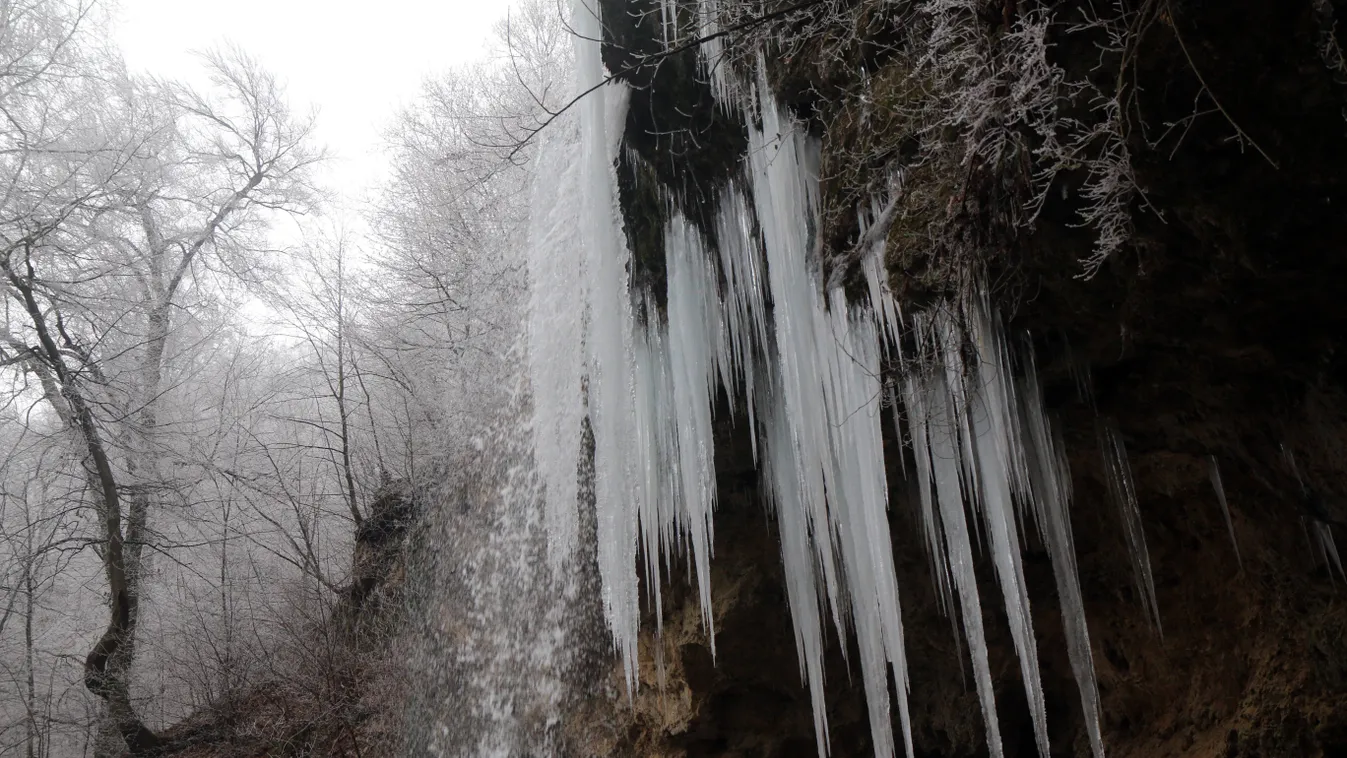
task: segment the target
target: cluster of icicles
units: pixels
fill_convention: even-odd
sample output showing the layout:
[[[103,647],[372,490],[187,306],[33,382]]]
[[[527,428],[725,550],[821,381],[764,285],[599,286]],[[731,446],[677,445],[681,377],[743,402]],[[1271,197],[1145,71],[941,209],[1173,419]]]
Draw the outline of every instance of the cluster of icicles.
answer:
[[[644,556],[650,602],[658,612],[662,567],[674,553],[688,554],[714,653],[710,571],[716,491],[711,416],[718,382],[746,411],[778,528],[800,666],[812,697],[819,754],[828,754],[822,666],[826,618],[843,641],[854,631],[877,758],[896,755],[889,703],[895,698],[906,755],[913,755],[902,617],[887,510],[889,501],[881,428],[888,405],[911,444],[921,523],[943,611],[962,629],[975,677],[991,756],[1002,755],[974,558],[975,541],[990,551],[1019,661],[1040,754],[1049,754],[1044,701],[1021,553],[1021,530],[1034,526],[1050,552],[1072,664],[1093,752],[1102,757],[1097,692],[1069,522],[1070,480],[1060,442],[1045,416],[1029,345],[1010,345],[988,303],[976,299],[904,318],[882,275],[883,233],[862,259],[869,302],[851,303],[840,287],[825,288],[812,233],[816,218],[818,148],[761,87],[739,87],[750,138],[741,180],[719,196],[714,252],[694,224],[675,214],[666,224],[667,316],[661,323],[649,292],[630,292],[629,261],[617,199],[614,167],[626,111],[623,85],[602,82],[596,13],[578,1],[574,18],[580,91],[598,87],[579,103],[580,113],[543,144],[531,242],[530,369],[535,401],[535,456],[548,490],[547,525],[553,556],[564,561],[579,539],[576,472],[585,415],[593,427],[598,560],[607,618],[631,688],[637,687],[638,555]],[[1117,480],[1139,572],[1150,581],[1124,450],[1117,443]],[[880,362],[903,364],[900,379],[884,381]],[[901,331],[917,348],[905,359],[898,346]],[[883,212],[862,213],[863,227]]]

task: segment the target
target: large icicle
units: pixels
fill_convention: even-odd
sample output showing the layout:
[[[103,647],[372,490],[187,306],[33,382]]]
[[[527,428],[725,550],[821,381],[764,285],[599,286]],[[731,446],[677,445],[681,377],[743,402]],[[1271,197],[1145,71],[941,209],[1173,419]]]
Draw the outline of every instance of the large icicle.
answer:
[[[933,500],[934,486],[932,479],[933,465],[927,436],[930,421],[925,399],[928,391],[919,375],[913,374],[905,378],[903,385],[903,402],[907,412],[909,434],[912,444],[919,503],[919,520],[922,525],[941,611],[949,616],[954,613],[949,564],[942,536],[943,532],[939,519],[939,513]],[[896,406],[894,412],[896,418],[899,412]]]
[[[887,489],[880,430],[879,336],[871,312],[850,310],[840,290],[831,294],[831,309],[824,306],[818,262],[809,255],[816,211],[812,190],[817,181],[817,145],[807,142],[775,103],[765,98],[760,106],[762,129],[750,128],[750,174],[757,213],[765,237],[780,386],[778,411],[788,419],[795,465],[785,471],[774,465],[774,476],[795,476],[795,482],[779,482],[774,489],[780,493],[796,486],[808,510],[818,561],[839,635],[845,638],[833,544],[836,539],[859,646],[876,757],[885,758],[894,754],[889,720],[889,666],[895,679],[905,747],[911,755],[906,662],[887,515]]]
[[[678,470],[681,474],[681,496],[686,515],[685,528],[691,541],[693,562],[698,583],[703,620],[708,626],[711,651],[715,651],[714,625],[711,608],[710,563],[712,537],[712,513],[716,494],[712,448],[711,414],[713,398],[712,384],[717,374],[716,346],[720,339],[720,303],[715,287],[715,279],[697,230],[679,214],[669,221],[665,239],[668,263],[668,318],[670,361],[673,388],[671,412],[677,423]]]
[[[637,685],[638,588],[634,571],[638,509],[630,503],[639,448],[635,435],[631,368],[633,317],[628,288],[627,259],[617,208],[613,162],[615,143],[610,139],[608,87],[599,86],[604,76],[598,45],[589,42],[602,34],[598,7],[576,0],[572,16],[576,35],[577,91],[590,93],[581,101],[581,237],[589,280],[587,341],[589,408],[595,443],[595,487],[599,570],[604,590],[604,607],[624,664],[629,692]]]
[[[1031,344],[1026,339],[1024,383],[1020,396],[1022,427],[1033,502],[1039,513],[1039,520],[1044,526],[1043,537],[1050,554],[1068,644],[1067,651],[1080,694],[1086,729],[1094,757],[1103,758],[1104,752],[1099,720],[1099,696],[1078,574],[1068,506],[1071,498],[1071,481],[1063,447],[1051,427],[1046,416]]]
[[[891,664],[897,694],[906,755],[913,755],[908,704],[908,676],[891,539],[887,519],[887,483],[883,457],[879,399],[881,395],[878,331],[870,312],[859,310],[850,312],[840,289],[831,292],[831,338],[820,341],[829,359],[824,394],[829,407],[833,475],[829,479],[829,498],[833,505],[852,602],[853,625],[857,635],[877,756],[892,753],[892,737],[888,722],[888,677],[885,666]]]
[[[719,204],[716,232],[721,271],[725,285],[723,293],[724,339],[727,344],[729,365],[724,367],[732,379],[743,383],[745,405],[750,417],[750,434],[757,432],[753,417],[756,410],[756,357],[767,353],[769,343],[767,321],[765,266],[758,241],[751,228],[749,205],[742,188],[732,184],[722,192]],[[726,382],[726,390],[733,404],[735,389],[732,382]]]
[[[749,165],[755,207],[764,238],[770,292],[773,299],[773,320],[780,394],[774,399],[789,422],[793,466],[779,467],[776,474],[797,477],[801,500],[807,508],[818,561],[836,627],[843,628],[831,522],[825,497],[824,474],[828,425],[825,409],[819,398],[822,386],[818,341],[813,316],[819,293],[806,265],[808,250],[808,223],[814,208],[808,177],[816,175],[817,151],[797,135],[772,102],[761,105],[762,129],[749,128]]]
[[[960,464],[963,459],[957,430],[959,424],[947,382],[951,369],[932,371],[925,385],[926,431],[937,499],[951,577],[959,599],[962,619],[985,725],[989,753],[996,758],[1002,756],[1002,747],[976,578],[971,538],[965,514]],[[957,381],[961,374],[952,374]]]
[[[1012,432],[1016,425],[1009,363],[1000,333],[991,323],[987,307],[981,305],[973,314],[975,345],[980,358],[975,371],[968,378],[973,382],[969,394],[972,404],[967,414],[976,457],[975,482],[981,514],[992,548],[993,562],[999,579],[1012,637],[1021,665],[1021,673],[1034,725],[1037,745],[1041,755],[1049,755],[1045,704],[1039,674],[1039,665],[1012,499],[1012,485],[1019,483],[1019,491],[1027,491],[1021,438]]]
[[[778,405],[764,417],[764,479],[777,516],[787,594],[801,671],[809,690],[814,718],[817,747],[820,758],[829,752],[827,719],[823,685],[823,634],[814,559],[815,550],[808,526],[806,505],[801,501],[797,479],[794,475],[794,449],[788,422]]]
[[[661,590],[664,574],[661,570],[660,558],[672,550],[678,532],[680,513],[677,506],[681,495],[678,462],[676,458],[677,432],[672,413],[673,381],[665,333],[656,321],[648,319],[644,329],[638,331],[634,346],[634,422],[636,433],[637,474],[632,495],[637,504],[645,564],[646,584],[656,615],[657,631],[663,631]],[[653,297],[647,293],[645,300],[647,313],[653,312]]]
[[[720,107],[731,108],[739,94],[731,73],[731,66],[725,55],[726,43],[719,19],[720,7],[720,0],[697,0],[697,33],[702,40],[700,52],[704,72],[711,85],[712,93]]]

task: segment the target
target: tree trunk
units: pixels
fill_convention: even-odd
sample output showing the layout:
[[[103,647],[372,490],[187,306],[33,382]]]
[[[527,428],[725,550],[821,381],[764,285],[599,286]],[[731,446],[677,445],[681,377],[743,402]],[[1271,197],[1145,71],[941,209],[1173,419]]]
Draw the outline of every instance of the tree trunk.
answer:
[[[110,616],[108,626],[85,660],[84,682],[87,689],[107,703],[107,714],[133,755],[148,754],[162,745],[160,739],[141,722],[130,702],[129,689],[120,659],[114,660],[120,651],[131,652],[137,601],[133,582],[128,573],[122,518],[121,492],[104,442],[90,404],[81,391],[34,292],[31,260],[25,260],[26,275],[15,273],[12,261],[6,258],[0,268],[21,296],[40,345],[40,356],[53,373],[68,412],[60,415],[72,421],[86,449],[86,464],[100,500],[100,516],[106,541],[102,557],[110,596]]]

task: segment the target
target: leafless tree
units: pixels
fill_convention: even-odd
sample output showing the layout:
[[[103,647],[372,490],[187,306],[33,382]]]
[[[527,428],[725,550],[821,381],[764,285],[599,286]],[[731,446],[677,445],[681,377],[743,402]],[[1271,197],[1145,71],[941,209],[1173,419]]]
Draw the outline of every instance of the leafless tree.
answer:
[[[106,702],[112,726],[133,753],[154,749],[159,740],[133,709],[127,681],[134,654],[145,546],[152,544],[150,514],[171,482],[160,469],[167,450],[160,411],[172,368],[181,361],[173,335],[182,315],[208,303],[212,278],[247,276],[258,265],[253,238],[271,213],[303,210],[310,194],[309,170],[318,156],[308,146],[311,121],[292,117],[277,81],[244,55],[232,52],[207,56],[213,89],[204,94],[170,82],[142,83],[127,77],[111,62],[69,52],[84,16],[53,2],[50,8],[24,9],[68,33],[33,37],[47,48],[48,65],[8,68],[26,71],[0,98],[8,116],[3,180],[8,192],[0,202],[0,275],[4,281],[6,320],[2,361],[35,377],[48,404],[79,441],[100,524],[99,546],[110,600],[110,621],[85,662],[85,686]]]

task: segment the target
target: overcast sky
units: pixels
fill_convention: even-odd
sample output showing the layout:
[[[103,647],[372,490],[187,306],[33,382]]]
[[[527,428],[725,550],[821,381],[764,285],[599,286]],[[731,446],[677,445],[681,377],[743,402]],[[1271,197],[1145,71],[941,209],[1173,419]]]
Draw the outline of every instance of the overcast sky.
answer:
[[[399,106],[415,97],[424,77],[479,57],[493,21],[505,15],[508,0],[382,0],[375,2],[348,0],[119,0],[115,33],[130,69],[192,81],[201,69],[192,52],[228,44],[238,45],[284,81],[297,112],[309,105],[319,108],[319,137],[337,157],[327,169],[328,178],[348,202],[360,198],[380,176],[380,133]]]

